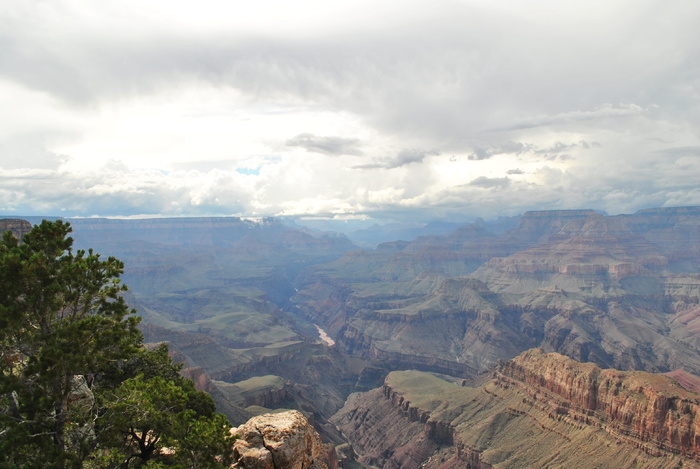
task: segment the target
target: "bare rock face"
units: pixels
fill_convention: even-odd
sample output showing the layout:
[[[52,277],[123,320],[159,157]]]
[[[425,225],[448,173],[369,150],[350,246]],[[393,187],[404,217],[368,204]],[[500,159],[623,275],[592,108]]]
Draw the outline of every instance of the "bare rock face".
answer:
[[[32,230],[32,225],[28,221],[19,219],[0,219],[0,234],[8,231],[12,231],[13,235],[19,239],[20,239],[27,233]]]
[[[629,372],[601,368],[592,363],[580,363],[556,353],[546,353],[534,348],[499,366],[498,370],[475,387],[419,371],[399,371],[388,374],[383,388],[350,396],[345,407],[331,419],[348,438],[361,463],[385,468],[430,469],[513,467],[588,468],[612,467],[621,468],[661,468],[700,467],[700,395],[688,391],[667,376],[635,371]]]
[[[492,258],[474,274],[479,278],[486,281],[494,291],[514,293],[527,293],[538,288],[557,285],[568,291],[591,291],[608,292],[616,287],[618,282],[626,278],[652,275],[652,271],[665,267],[668,261],[658,247],[630,230],[622,220],[592,213],[586,218],[569,221],[557,233],[550,236],[546,242],[521,251],[505,258]]]
[[[240,437],[236,442],[234,448],[238,460],[234,467],[249,469],[324,469],[328,467],[322,459],[326,454],[320,437],[302,414],[296,410],[275,414],[266,414],[254,417],[240,427],[232,431]]]
[[[533,349],[522,354],[504,365],[500,376],[507,384],[535,390],[531,396],[555,408],[557,414],[572,416],[589,424],[597,424],[612,434],[664,450],[687,456],[696,460],[700,459],[700,396],[683,388],[678,382],[666,376],[634,371],[603,370],[592,363],[580,363],[555,353],[545,354],[539,349]]]
[[[700,375],[700,206],[649,210],[630,215],[608,216],[588,210],[529,212],[521,217],[516,227],[500,234],[490,234],[477,224],[464,226],[448,236],[419,238],[414,241],[384,245],[373,252],[353,252],[332,263],[311,268],[298,284],[298,291],[292,299],[301,314],[322,326],[336,342],[335,348],[347,354],[384,362],[392,369],[417,369],[464,377],[493,367],[499,360],[506,361],[533,347],[561,353],[581,362],[594,362],[601,367],[662,373],[678,370]]]

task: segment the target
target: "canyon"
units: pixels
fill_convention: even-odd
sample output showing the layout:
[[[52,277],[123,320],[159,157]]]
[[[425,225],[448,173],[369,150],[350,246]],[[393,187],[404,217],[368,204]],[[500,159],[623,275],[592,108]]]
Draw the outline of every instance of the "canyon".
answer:
[[[592,211],[532,212],[524,214],[515,228],[497,237],[476,224],[463,227],[445,237],[418,238],[412,242],[382,244],[373,251],[351,252],[330,263],[312,267],[299,280],[293,300],[300,316],[314,319],[335,338],[337,349],[354,355],[392,361],[395,367],[409,366],[413,363],[435,363],[434,371],[485,370],[534,346],[559,352],[581,361],[592,361],[607,367],[663,372],[681,369],[697,375],[700,371],[696,334],[699,308],[700,268],[700,210],[694,207],[651,210],[632,215],[610,217]]]
[[[184,364],[183,372],[214,397],[218,407],[235,426],[273,410],[301,410],[323,440],[364,464],[388,467],[465,467],[508,467],[521,459],[534,467],[577,467],[592,458],[653,466],[660,461],[691,467],[697,458],[690,429],[695,424],[692,392],[700,387],[700,207],[674,207],[610,216],[590,210],[528,212],[519,217],[470,223],[443,234],[387,241],[370,248],[336,233],[314,231],[273,219],[216,218],[123,220],[70,219],[77,248],[90,248],[125,261],[126,301],[139,311],[145,340],[152,344],[167,343],[174,358]],[[652,424],[649,410],[631,397],[621,404],[600,389],[609,386],[634,396],[651,383],[673,398],[655,400],[665,419]],[[592,449],[577,460],[563,454],[585,441]],[[12,219],[0,226],[21,233],[31,224]],[[539,442],[550,454],[526,456],[528,446]],[[527,430],[536,420],[552,430]],[[351,457],[341,457],[341,464],[351,464]],[[482,415],[493,419],[479,423]]]
[[[333,419],[361,456],[360,461],[369,465],[388,468],[529,467],[652,467],[656,468],[697,467],[700,460],[700,395],[686,390],[671,378],[644,372],[603,369],[592,363],[580,363],[556,353],[545,353],[538,349],[532,349],[501,365],[473,386],[425,372],[396,371],[389,374],[383,387],[366,393],[352,395],[344,407]]]

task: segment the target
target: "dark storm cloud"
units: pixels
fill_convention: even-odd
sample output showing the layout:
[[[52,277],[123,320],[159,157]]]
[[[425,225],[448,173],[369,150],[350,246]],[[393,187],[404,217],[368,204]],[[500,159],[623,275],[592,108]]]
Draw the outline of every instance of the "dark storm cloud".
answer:
[[[469,154],[468,157],[469,160],[478,161],[483,160],[490,159],[495,153],[488,149],[482,148],[476,148],[473,153]]]
[[[666,156],[673,157],[696,156],[700,156],[700,146],[686,146],[682,147],[675,147],[662,149],[653,151],[653,153]]]
[[[558,141],[545,147],[539,147],[535,144],[509,141],[496,145],[480,146],[475,146],[472,152],[467,155],[468,160],[475,161],[487,160],[499,155],[522,155],[528,153],[541,156],[548,160],[566,159],[571,157],[570,153],[575,150],[586,150],[594,147],[599,148],[600,144],[596,142],[590,143],[581,139],[581,141],[570,143],[566,143]]]
[[[629,117],[643,114],[647,110],[636,104],[626,104],[614,106],[605,104],[597,108],[589,110],[581,110],[569,111],[557,114],[529,117],[509,126],[495,129],[503,131],[531,129],[531,128],[569,124],[577,124],[604,119]]]
[[[314,152],[332,156],[349,155],[359,156],[363,154],[359,148],[360,144],[360,139],[352,139],[333,136],[319,136],[308,133],[304,133],[298,135],[293,138],[286,141],[285,145],[289,147],[300,147],[310,152]]]
[[[381,159],[374,163],[354,166],[355,169],[393,169],[414,164],[422,163],[426,157],[439,155],[440,153],[436,151],[428,151],[417,149],[403,149],[394,157]]]
[[[554,142],[552,145],[542,148],[533,148],[533,154],[540,155],[547,160],[566,159],[571,159],[571,152],[575,150],[587,150],[593,147],[598,148],[602,147],[599,143],[595,142],[590,143],[586,141],[582,140],[578,142],[566,143],[559,141]]]
[[[438,151],[428,151],[417,149],[405,149],[400,151],[395,159],[389,163],[388,168],[395,168],[403,166],[417,163],[421,163],[428,156],[440,155]]]
[[[478,145],[468,156],[469,160],[477,161],[489,159],[496,155],[505,154],[514,154],[518,155],[523,153],[532,149],[533,145],[526,144],[519,142],[507,141],[495,146],[482,147]]]
[[[471,186],[486,188],[492,188],[496,187],[501,188],[508,186],[510,184],[510,180],[508,177],[498,178],[490,178],[483,176],[476,178],[469,182],[468,185]]]

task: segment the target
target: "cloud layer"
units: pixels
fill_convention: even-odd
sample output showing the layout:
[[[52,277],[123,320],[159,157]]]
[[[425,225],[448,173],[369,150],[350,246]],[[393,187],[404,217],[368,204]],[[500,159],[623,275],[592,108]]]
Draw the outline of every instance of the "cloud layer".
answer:
[[[619,214],[651,206],[700,204],[700,48],[696,26],[700,5],[696,1],[596,0],[579,5],[551,0],[467,0],[380,2],[259,2],[245,7],[208,0],[201,2],[106,0],[99,2],[29,0],[0,6],[0,94],[4,104],[0,109],[0,214],[88,216],[180,215],[304,215],[402,220],[457,219],[511,215],[534,209],[593,208]]]

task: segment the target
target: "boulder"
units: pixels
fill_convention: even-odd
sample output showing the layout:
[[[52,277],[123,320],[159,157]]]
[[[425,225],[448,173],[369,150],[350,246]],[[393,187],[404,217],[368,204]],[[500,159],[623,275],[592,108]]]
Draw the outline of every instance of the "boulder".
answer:
[[[283,413],[265,414],[254,417],[241,426],[231,431],[240,437],[235,443],[234,450],[237,461],[233,467],[249,469],[328,469],[324,461],[325,451],[320,437],[302,414],[297,411],[288,411]]]

